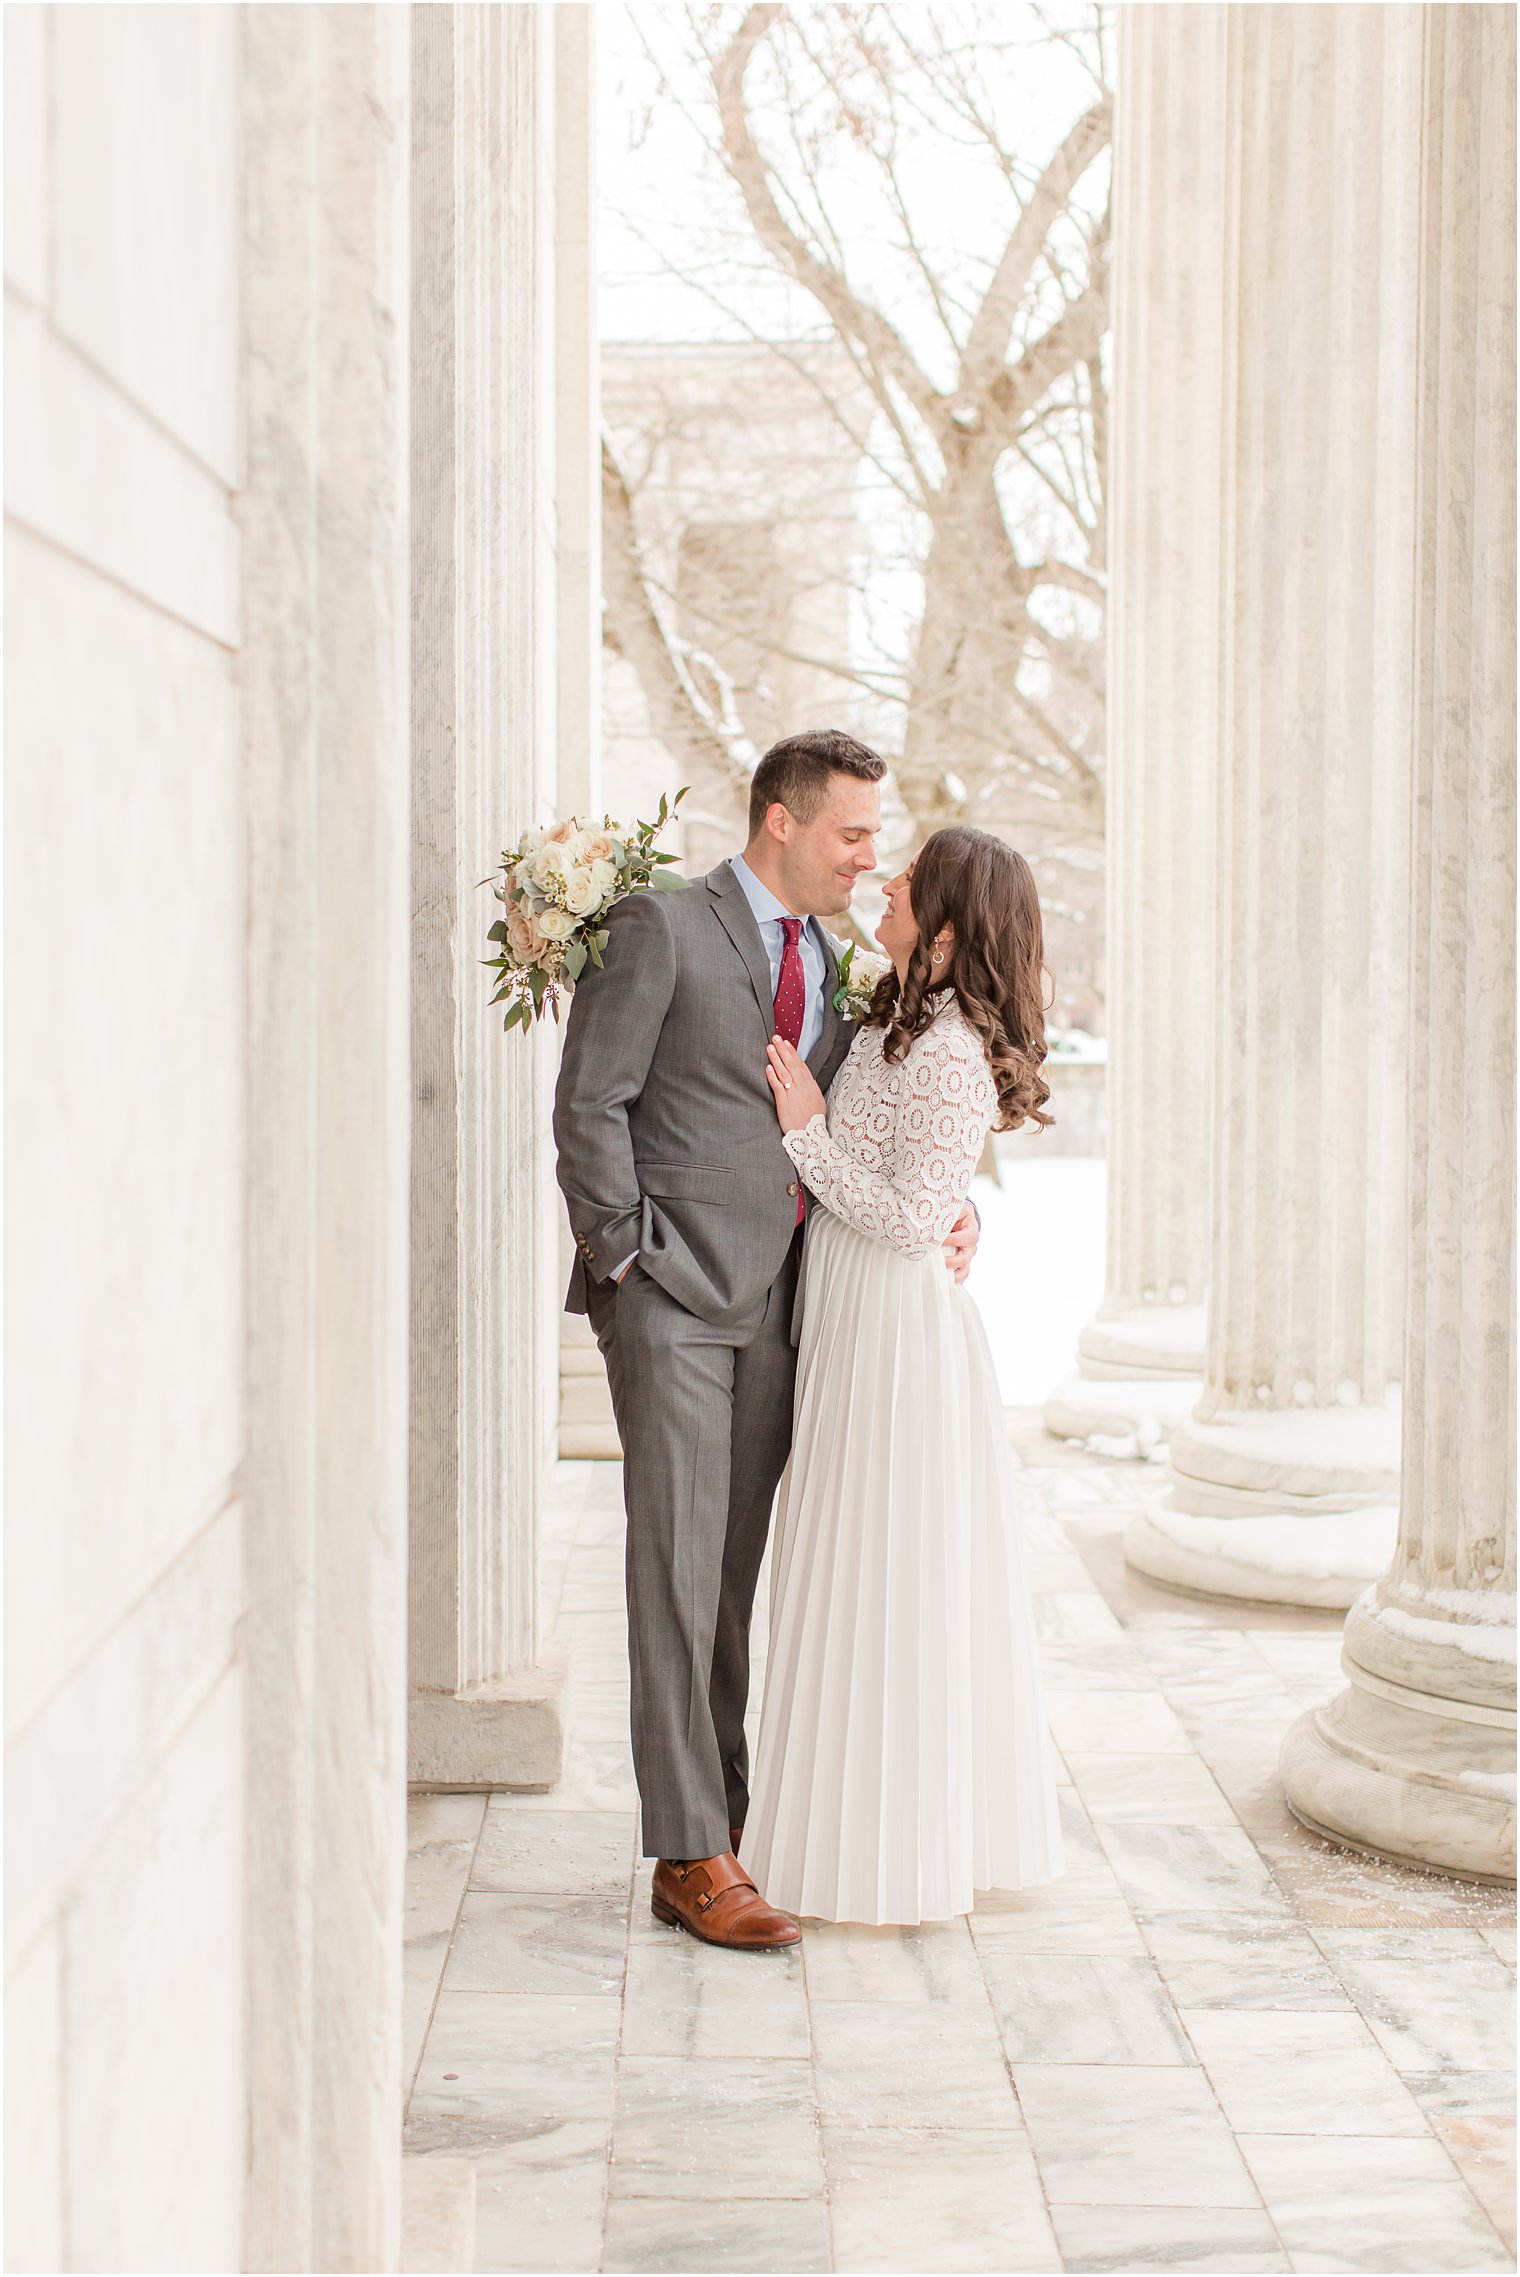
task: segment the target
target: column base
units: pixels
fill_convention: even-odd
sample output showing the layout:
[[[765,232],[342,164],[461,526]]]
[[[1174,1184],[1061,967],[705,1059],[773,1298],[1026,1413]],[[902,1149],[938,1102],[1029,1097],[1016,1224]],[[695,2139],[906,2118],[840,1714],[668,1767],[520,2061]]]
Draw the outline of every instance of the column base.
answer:
[[[548,1655],[537,1667],[513,1677],[455,1693],[415,1691],[409,1702],[409,1784],[420,1789],[546,1791],[556,1786],[564,1767],[568,1681],[568,1656]]]
[[[1287,1806],[1311,1830],[1344,1847],[1369,1852],[1392,1862],[1485,1883],[1514,1885],[1516,1868],[1514,1773],[1515,1719],[1490,1721],[1499,1712],[1406,1692],[1369,1677],[1347,1659],[1351,1684],[1333,1700],[1303,1714],[1285,1735],[1279,1759]]]
[[[1079,1374],[1085,1378],[1201,1380],[1204,1374],[1205,1315],[1204,1306],[1166,1303],[1138,1307],[1108,1316],[1097,1314],[1083,1327],[1078,1340]]]
[[[1127,1524],[1123,1545],[1126,1561],[1150,1580],[1186,1594],[1257,1604],[1345,1611],[1390,1561],[1397,1533],[1397,1508],[1386,1505],[1329,1513],[1302,1513],[1280,1508],[1252,1515],[1207,1515],[1190,1510],[1170,1485],[1143,1496],[1144,1509]]]
[[[1201,1377],[1094,1378],[1080,1372],[1067,1377],[1055,1386],[1042,1407],[1042,1422],[1051,1435],[1086,1442],[1096,1454],[1164,1461],[1170,1436],[1189,1413],[1203,1387]]]

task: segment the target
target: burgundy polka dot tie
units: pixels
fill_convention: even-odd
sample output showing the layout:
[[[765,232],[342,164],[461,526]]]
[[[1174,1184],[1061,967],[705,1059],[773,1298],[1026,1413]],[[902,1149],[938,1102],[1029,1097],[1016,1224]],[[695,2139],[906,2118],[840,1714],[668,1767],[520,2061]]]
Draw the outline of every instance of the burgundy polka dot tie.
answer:
[[[796,1049],[800,1044],[806,1006],[806,981],[799,945],[802,920],[788,917],[780,919],[784,942],[774,1002],[775,1032]],[[799,1181],[796,1223],[802,1223],[805,1211],[805,1198]]]

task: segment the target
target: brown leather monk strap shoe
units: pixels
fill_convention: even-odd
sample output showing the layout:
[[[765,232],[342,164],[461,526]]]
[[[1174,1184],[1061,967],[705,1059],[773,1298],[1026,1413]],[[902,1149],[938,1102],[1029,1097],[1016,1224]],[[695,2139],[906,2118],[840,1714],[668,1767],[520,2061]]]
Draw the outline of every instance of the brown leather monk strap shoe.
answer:
[[[652,1911],[659,1921],[683,1928],[702,1941],[730,1949],[748,1951],[775,1951],[799,1944],[802,1933],[792,1917],[768,1905],[731,1852],[718,1857],[688,1861],[658,1860],[653,1878]]]

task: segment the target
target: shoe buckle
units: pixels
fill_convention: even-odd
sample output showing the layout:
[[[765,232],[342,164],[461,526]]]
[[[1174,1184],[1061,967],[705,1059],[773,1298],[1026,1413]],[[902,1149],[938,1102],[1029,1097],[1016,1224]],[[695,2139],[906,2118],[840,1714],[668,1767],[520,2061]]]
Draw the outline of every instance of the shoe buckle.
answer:
[[[704,1890],[698,1893],[696,1899],[697,1908],[705,1912],[711,1905],[713,1901],[712,1892]]]

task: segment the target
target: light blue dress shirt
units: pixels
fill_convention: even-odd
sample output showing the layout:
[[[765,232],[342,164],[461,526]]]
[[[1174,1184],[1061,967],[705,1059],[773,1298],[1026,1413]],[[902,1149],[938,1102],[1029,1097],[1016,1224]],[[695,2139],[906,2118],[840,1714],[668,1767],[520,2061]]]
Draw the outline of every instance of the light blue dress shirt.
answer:
[[[794,915],[751,870],[741,854],[733,856],[731,866],[757,922],[770,964],[772,998],[778,986],[785,939],[781,921]],[[798,1052],[804,1061],[820,1039],[824,1022],[824,992],[828,968],[821,932],[815,917],[806,918],[798,940],[806,985],[806,1001]]]

